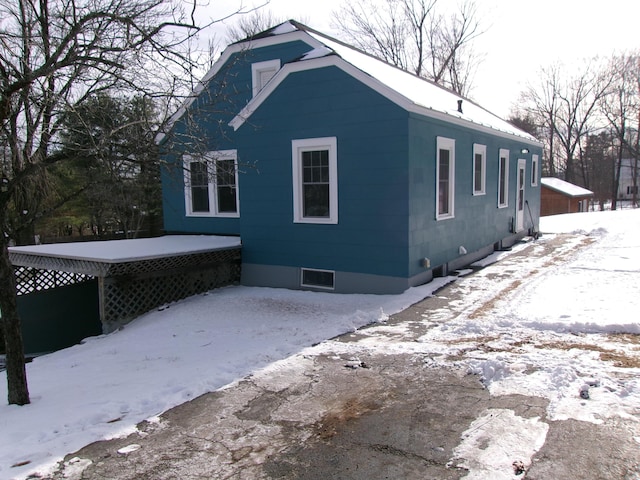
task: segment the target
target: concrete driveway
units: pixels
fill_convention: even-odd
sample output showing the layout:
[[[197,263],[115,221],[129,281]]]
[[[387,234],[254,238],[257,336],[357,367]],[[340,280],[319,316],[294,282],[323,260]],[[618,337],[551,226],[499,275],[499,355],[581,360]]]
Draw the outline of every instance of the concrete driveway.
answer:
[[[393,350],[398,331],[377,333],[374,340],[365,328],[340,337],[275,364],[219,391],[201,396],[138,426],[138,431],[121,438],[94,443],[67,457],[52,479],[306,479],[447,479],[474,478],[548,480],[601,479],[640,480],[640,430],[638,419],[613,417],[598,423],[571,420],[550,420],[547,416],[547,398],[518,395],[491,396],[479,378],[453,358],[448,364],[434,363],[428,355]],[[475,426],[503,422],[520,426],[518,434],[535,436],[544,427],[543,444],[530,454],[510,448],[506,430],[494,429],[493,436],[474,438],[480,451],[503,456],[504,469],[487,476],[459,455],[461,442],[474,436]],[[445,311],[453,315],[465,306],[460,287],[473,274],[445,287],[437,296],[431,297],[390,318],[388,324],[404,324],[404,342],[417,338],[434,325],[428,312],[439,311],[437,322],[447,322]],[[518,255],[554,256],[561,259],[562,235],[540,250],[522,250]],[[366,340],[370,347],[355,357],[349,345]],[[532,262],[531,271],[540,267]]]

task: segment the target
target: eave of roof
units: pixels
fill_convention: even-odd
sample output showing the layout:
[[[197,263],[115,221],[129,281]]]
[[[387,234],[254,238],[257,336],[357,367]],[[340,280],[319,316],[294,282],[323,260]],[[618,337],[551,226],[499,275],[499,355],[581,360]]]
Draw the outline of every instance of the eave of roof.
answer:
[[[532,145],[541,146],[540,142],[530,135],[488,111],[474,102],[423,78],[417,76],[294,21],[284,23],[296,29],[288,28],[280,35],[283,39],[289,35],[303,31],[321,47],[316,47],[305,55],[291,63],[284,65],[259,94],[250,101],[247,105],[229,124],[237,130],[289,74],[332,65],[342,69],[403,108],[410,112],[463,126],[525,142]],[[458,109],[458,101],[462,101],[462,113]],[[322,58],[330,59],[323,62]]]
[[[211,67],[198,83],[194,89],[184,100],[181,105],[169,119],[163,131],[158,133],[155,138],[156,143],[160,144],[166,136],[166,132],[170,131],[178,120],[184,115],[189,107],[204,90],[209,82],[222,68],[230,58],[234,54],[254,48],[261,48],[283,43],[280,33],[265,35],[270,31],[276,30],[277,26],[261,35],[252,37],[229,45],[223,51]],[[323,45],[301,30],[289,31],[287,41],[294,41],[299,40],[309,44],[311,48],[318,48]]]
[[[228,124],[237,130],[290,73],[332,66],[340,68],[409,112],[523,142],[540,147],[541,143],[533,137],[483,108],[472,101],[427,80],[405,71],[295,21],[291,20],[259,34],[228,46],[196,87],[170,119],[165,130],[169,130],[181,118],[192,103],[205,88],[212,77],[217,74],[232,55],[240,51],[299,40],[310,45],[310,51],[298,59],[285,65],[267,84]],[[159,144],[164,138],[166,133],[159,133],[155,138]],[[458,103],[462,100],[462,112],[458,111]]]
[[[594,192],[579,186],[554,177],[543,177],[541,180],[542,185],[545,187],[573,198],[578,197],[586,197],[593,196]]]

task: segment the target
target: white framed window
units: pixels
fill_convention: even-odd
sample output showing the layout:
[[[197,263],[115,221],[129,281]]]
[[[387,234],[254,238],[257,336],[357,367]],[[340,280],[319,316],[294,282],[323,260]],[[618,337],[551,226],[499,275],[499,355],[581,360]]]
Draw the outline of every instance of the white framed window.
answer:
[[[301,286],[306,287],[323,288],[321,289],[333,290],[335,287],[335,271],[314,269],[302,268],[301,271]]]
[[[251,64],[252,72],[252,91],[254,97],[257,93],[261,91],[266,84],[277,72],[280,68],[281,64],[279,59],[265,61]]]
[[[301,139],[292,141],[293,205],[294,223],[302,223],[338,224],[337,163],[337,137],[326,137],[324,138]]]
[[[455,180],[455,140],[443,137],[437,137],[436,179],[436,219],[440,220],[454,217]]]
[[[509,160],[509,149],[499,149],[499,161],[498,184],[498,207],[503,208],[508,206]]]
[[[539,156],[533,153],[532,158],[531,180],[531,186],[536,186],[538,185],[539,165]]]
[[[223,150],[209,152],[202,156],[184,155],[183,160],[186,216],[221,217],[239,217],[239,201],[237,183],[237,150]]]
[[[479,144],[473,144],[473,195],[484,195],[486,192],[486,146]]]

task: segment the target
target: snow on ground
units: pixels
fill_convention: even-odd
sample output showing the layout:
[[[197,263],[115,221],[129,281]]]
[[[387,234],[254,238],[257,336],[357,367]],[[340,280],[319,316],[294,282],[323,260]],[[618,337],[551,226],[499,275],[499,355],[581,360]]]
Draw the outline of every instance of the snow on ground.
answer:
[[[541,221],[542,240],[517,246],[512,252],[498,252],[482,263],[489,266],[453,284],[463,293],[445,309],[424,312],[424,324],[430,328],[418,339],[406,337],[407,325],[385,325],[387,317],[424,298],[454,278],[441,279],[396,296],[342,295],[259,288],[229,287],[198,296],[145,315],[113,334],[92,338],[79,345],[39,358],[27,366],[32,404],[24,407],[0,405],[0,479],[17,478],[51,467],[64,456],[93,441],[130,433],[137,423],[206,392],[221,388],[237,379],[324,340],[376,321],[379,325],[366,330],[368,338],[354,343],[327,342],[311,351],[353,349],[354,356],[363,349],[427,353],[434,360],[426,366],[454,366],[478,374],[493,395],[516,393],[549,398],[548,420],[572,418],[600,423],[613,415],[638,419],[640,402],[640,368],[619,364],[638,354],[638,341],[612,333],[640,333],[638,317],[640,282],[640,209],[544,217]],[[486,429],[497,424],[479,419],[455,451],[470,471],[469,478],[484,478],[504,469],[501,456],[488,456],[474,442],[472,432],[482,432],[496,441],[488,446],[500,450],[500,441]],[[511,412],[487,412],[504,420],[501,431],[510,433],[510,446],[531,456],[543,444],[547,429],[543,421],[514,417]],[[551,258],[544,255],[546,246],[562,233],[570,234]],[[6,399],[6,382],[0,373],[0,399]],[[518,255],[530,246],[541,255]]]
[[[88,339],[82,344],[34,360],[26,366],[32,403],[24,407],[0,405],[0,479],[8,478],[51,466],[65,455],[91,442],[132,432],[139,422],[207,392],[214,391],[255,370],[324,340],[386,318],[427,296],[449,279],[441,279],[397,296],[359,295],[341,295],[263,288],[227,287],[174,304],[167,308],[144,315],[114,334]],[[0,399],[6,399],[5,372],[0,375]],[[10,467],[24,462],[30,462],[22,467]]]

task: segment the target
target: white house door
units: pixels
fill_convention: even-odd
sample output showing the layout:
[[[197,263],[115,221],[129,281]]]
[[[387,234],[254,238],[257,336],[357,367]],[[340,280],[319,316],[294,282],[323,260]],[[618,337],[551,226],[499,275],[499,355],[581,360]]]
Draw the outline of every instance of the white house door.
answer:
[[[526,159],[518,159],[517,178],[517,187],[516,210],[516,231],[520,231],[524,229],[524,221],[525,199],[525,185]]]

